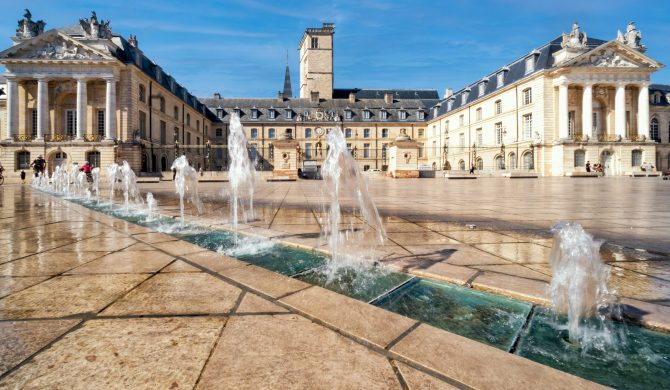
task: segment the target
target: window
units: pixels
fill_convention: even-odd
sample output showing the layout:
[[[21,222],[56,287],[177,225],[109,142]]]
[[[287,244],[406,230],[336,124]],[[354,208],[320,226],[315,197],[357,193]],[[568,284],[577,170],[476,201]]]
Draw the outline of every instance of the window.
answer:
[[[159,106],[161,112],[164,113],[165,113],[166,108],[165,105],[165,99],[164,97],[160,97]]]
[[[317,49],[318,47],[318,37],[312,37],[311,40],[311,48],[313,49]]]
[[[400,111],[399,114],[399,119],[402,120],[406,120],[407,118],[407,112],[405,111]]]
[[[368,143],[364,143],[363,148],[363,158],[369,158],[370,156],[370,144]]]
[[[495,162],[494,166],[499,170],[504,170],[505,168],[505,164],[504,157],[502,156],[498,156],[495,158]]]
[[[307,159],[311,159],[312,157],[312,144],[310,143],[305,143],[304,154],[305,158]]]
[[[190,127],[191,123],[191,119],[190,114],[187,114],[186,117],[186,125]]]
[[[92,167],[100,167],[100,152],[98,151],[90,151],[86,153],[86,159]]]
[[[105,135],[105,110],[98,110],[97,113],[97,133],[100,137]]]
[[[371,117],[371,112],[367,109],[363,111],[363,119],[370,119]]]
[[[445,131],[448,131],[449,129],[449,125],[450,125],[449,121],[445,121]]]
[[[251,119],[258,119],[258,109],[254,108],[252,108],[251,113]]]
[[[276,111],[272,108],[268,110],[268,118],[271,119],[275,119],[276,117]]]
[[[65,125],[66,135],[70,136],[74,136],[74,135],[76,131],[76,110],[66,110],[65,113],[66,113],[65,120]]]
[[[367,129],[364,129],[363,133],[363,137],[366,138],[370,138],[370,129],[366,128]]]
[[[293,111],[290,109],[286,109],[284,115],[285,113],[285,118],[287,119],[291,119],[293,114]]]
[[[503,143],[503,129],[502,122],[499,122],[495,124],[495,127],[496,143],[499,145]]]
[[[146,103],[146,90],[144,86],[140,84],[139,86],[139,90],[138,97],[140,102]]]
[[[459,160],[458,166],[459,168],[459,170],[465,170],[465,164],[464,160]]]
[[[382,138],[388,138],[389,134],[389,130],[385,128],[386,129],[382,129]]]
[[[175,120],[178,120],[179,118],[179,108],[176,106],[174,106],[173,111],[173,116]]]
[[[196,130],[199,131],[200,131],[200,121],[198,120],[196,120]]]
[[[533,72],[535,68],[535,56],[533,55],[528,57],[527,57],[525,61],[525,74],[528,74]]]
[[[352,134],[352,130],[350,128],[346,128],[348,129],[345,129],[345,138],[351,138]]]
[[[482,169],[483,171],[483,160],[480,156],[480,158],[477,158],[475,164],[476,169],[481,171]]]
[[[223,108],[220,108],[220,107],[216,109],[216,114],[218,118],[223,118],[224,114],[224,112]]]
[[[585,150],[575,150],[574,153],[574,167],[584,167],[585,165]]]
[[[483,96],[485,92],[486,82],[480,82],[478,86],[478,97],[479,97]]]
[[[273,139],[276,138],[276,130],[273,128],[269,128],[268,131],[268,137],[269,139]]]
[[[147,124],[146,117],[146,113],[142,111],[139,111],[139,131],[141,139],[146,137],[146,130]]]
[[[352,111],[348,109],[346,110],[345,111],[345,119],[349,120],[352,119]]]
[[[219,138],[222,137],[223,137],[223,128],[216,128],[215,131],[215,136]],[[176,127],[175,129],[177,129]]]
[[[476,130],[476,145],[478,146],[482,146],[483,144],[483,132],[481,128],[480,128]]]
[[[31,117],[32,131],[31,133],[33,137],[36,137],[37,135],[37,127],[38,122],[37,117],[37,110],[33,109],[31,111]]]
[[[523,90],[523,105],[527,105],[532,103],[532,88],[528,88]]]
[[[459,116],[459,127],[465,126],[464,125],[464,116],[463,114]]]
[[[383,120],[387,120],[388,116],[388,112],[385,110],[381,110],[380,113],[380,119]]]
[[[638,167],[642,165],[642,151],[640,150],[633,150],[631,155],[632,165],[634,167]]]
[[[501,71],[501,72],[498,73],[496,77],[496,87],[499,88],[504,85],[504,77],[505,73]]]
[[[306,128],[305,131],[305,138],[312,138],[312,129],[310,128]]]
[[[482,120],[482,110],[483,109],[479,108],[477,109],[476,110],[476,120],[478,121]]]
[[[509,154],[509,163],[510,169],[517,169],[517,161],[516,154],[513,152]]]
[[[651,140],[658,142],[661,142],[659,134],[659,124],[657,118],[653,118],[651,121],[650,126],[650,136]]]
[[[284,132],[284,133],[289,139],[293,138],[293,129],[290,128],[286,128]]]
[[[432,141],[432,144],[431,153],[430,153],[433,157],[438,156],[438,152],[437,145],[436,141]]]
[[[459,146],[462,148],[466,147],[465,146],[465,135],[464,133],[460,133],[459,136]]]
[[[532,138],[532,114],[527,114],[522,116],[523,120],[522,122],[523,124],[523,135],[524,139],[528,139],[527,140]]]
[[[424,120],[425,118],[425,112],[421,110],[418,110],[417,113],[417,120]]]
[[[187,133],[186,144],[190,146],[191,144],[191,133]]]
[[[465,105],[468,99],[470,91],[470,89],[467,89],[462,93],[461,98],[461,105]]]
[[[16,170],[29,169],[31,161],[30,160],[30,152],[26,151],[17,151],[15,160],[16,162]]]
[[[249,152],[249,156],[252,161],[253,162],[255,163],[257,159],[258,155],[257,149],[257,145],[254,143],[252,144],[250,144]]]
[[[448,111],[452,110],[453,106],[454,99],[449,99],[447,105],[447,109]]]
[[[531,170],[534,169],[534,158],[532,153],[530,152],[526,152],[523,156],[523,168],[527,170]]]
[[[599,125],[599,116],[597,112],[593,112],[592,115],[592,138],[597,140],[598,130],[600,126]]]
[[[257,139],[258,137],[258,129],[256,128],[252,128],[250,131],[250,138],[253,139]]]
[[[160,140],[161,144],[165,145],[167,142],[166,126],[166,122],[161,120],[160,123]]]
[[[574,135],[575,123],[575,111],[573,110],[574,111],[569,111],[568,116],[568,133],[569,137],[572,137]]]
[[[368,171],[370,169],[370,165],[364,165],[363,168],[364,171]]]
[[[424,136],[424,129],[418,129],[418,137],[420,138]]]
[[[498,115],[502,113],[502,104],[501,100],[496,100],[494,104],[494,110],[496,115]]]

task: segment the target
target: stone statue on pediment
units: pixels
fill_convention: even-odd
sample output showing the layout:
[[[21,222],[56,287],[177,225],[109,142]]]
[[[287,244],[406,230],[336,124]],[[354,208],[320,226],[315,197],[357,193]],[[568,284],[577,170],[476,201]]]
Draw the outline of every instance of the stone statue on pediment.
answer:
[[[585,32],[580,32],[579,26],[576,21],[573,25],[572,30],[569,34],[564,32],[562,36],[561,48],[574,48],[578,49],[585,48],[587,44],[587,36]]]
[[[626,29],[626,33],[622,33],[619,29],[617,35],[617,41],[621,42],[631,48],[642,51],[646,50],[645,46],[641,44],[641,40],[642,36],[641,32],[637,29],[634,22],[629,22]]]
[[[95,11],[92,11],[90,19],[88,18],[80,18],[80,24],[86,34],[87,38],[94,39],[109,39],[112,37],[112,33],[109,20],[104,20],[98,21],[97,15]]]
[[[32,21],[32,16],[31,12],[26,8],[22,19],[18,21],[18,26],[16,30],[16,36],[20,39],[29,39],[37,36],[43,33],[46,24],[42,19],[36,22]]]

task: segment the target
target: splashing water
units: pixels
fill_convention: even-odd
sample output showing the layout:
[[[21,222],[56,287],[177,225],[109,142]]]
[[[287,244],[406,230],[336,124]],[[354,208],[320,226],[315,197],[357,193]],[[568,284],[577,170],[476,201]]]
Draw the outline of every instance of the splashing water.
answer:
[[[146,221],[151,223],[154,219],[154,210],[156,209],[157,205],[157,200],[156,200],[151,192],[148,192],[146,196],[146,201],[148,209],[148,213]]]
[[[127,212],[129,209],[131,200],[134,203],[142,203],[142,199],[140,195],[139,187],[137,186],[136,177],[134,172],[129,165],[127,161],[123,161],[120,169],[122,177],[123,190],[124,200],[124,206]]]
[[[118,182],[120,178],[120,168],[118,164],[112,163],[106,168],[107,174],[107,178],[109,190],[109,201],[112,205],[114,202],[114,194],[116,189],[117,191]]]
[[[553,276],[549,288],[554,312],[567,315],[567,328],[571,342],[580,343],[582,347],[589,348],[594,346],[603,349],[616,343],[623,335],[616,334],[610,329],[608,317],[619,315],[620,307],[614,304],[614,292],[609,290],[607,285],[610,274],[610,268],[604,264],[600,255],[601,242],[597,241],[577,223],[565,222],[553,226],[554,240],[550,260]]]
[[[344,266],[356,267],[369,266],[375,263],[374,247],[384,244],[385,232],[378,211],[368,192],[367,182],[361,174],[356,161],[349,151],[342,130],[337,128],[329,132],[327,136],[329,147],[322,169],[322,173],[330,199],[330,208],[328,214],[328,220],[323,233],[327,236],[330,247],[331,255],[329,278],[333,278],[337,268]],[[341,204],[348,201],[352,205],[353,215],[359,217],[364,222],[357,227],[353,223],[341,232],[340,227],[343,221],[341,213]]]
[[[231,217],[233,229],[237,236],[238,227],[241,215],[243,221],[254,219],[253,202],[255,183],[255,170],[254,165],[249,156],[247,149],[247,140],[245,136],[243,127],[237,114],[233,114],[230,123],[230,135],[228,141],[228,147],[230,159],[229,168],[229,181],[231,189],[230,199],[231,209]],[[245,211],[244,203],[248,203],[248,207]]]
[[[174,160],[171,169],[177,170],[176,171],[174,182],[176,193],[179,194],[180,202],[180,207],[181,225],[183,226],[185,222],[184,209],[184,197],[188,191],[190,201],[197,209],[200,214],[202,211],[202,203],[199,198],[198,189],[198,184],[197,171],[189,165],[188,161],[184,155]]]
[[[92,188],[95,193],[95,197],[96,203],[100,203],[100,167],[95,167],[97,168],[93,168],[91,173],[93,180]]]

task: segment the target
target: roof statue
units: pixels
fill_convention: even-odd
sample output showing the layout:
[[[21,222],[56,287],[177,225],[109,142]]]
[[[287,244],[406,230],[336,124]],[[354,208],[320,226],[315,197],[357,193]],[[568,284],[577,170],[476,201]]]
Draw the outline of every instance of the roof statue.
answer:
[[[112,37],[112,33],[109,20],[102,20],[98,22],[97,16],[95,11],[92,11],[90,19],[86,18],[80,18],[80,24],[87,36],[87,38],[97,39],[101,38],[104,39],[108,39]]]
[[[562,36],[561,48],[575,48],[577,49],[586,48],[587,42],[587,36],[585,32],[580,32],[578,22],[573,22],[572,30],[569,34],[564,32]]]
[[[632,21],[628,23],[625,34],[618,30],[617,35],[617,41],[621,42],[631,48],[641,51],[645,51],[646,47],[641,43],[642,34],[635,26],[635,22]]]
[[[18,21],[18,26],[16,30],[16,36],[20,39],[29,39],[37,36],[43,33],[46,24],[42,19],[36,22],[32,21],[32,16],[31,12],[26,8],[22,19]]]

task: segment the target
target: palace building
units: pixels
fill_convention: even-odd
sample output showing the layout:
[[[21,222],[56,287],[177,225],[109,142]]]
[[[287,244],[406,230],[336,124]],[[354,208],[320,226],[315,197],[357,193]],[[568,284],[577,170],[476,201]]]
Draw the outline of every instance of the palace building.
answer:
[[[0,62],[7,70],[0,82],[0,160],[7,171],[26,169],[36,156],[45,155],[50,171],[59,164],[87,160],[98,166],[127,159],[135,170],[147,175],[168,170],[174,158],[185,153],[193,165],[208,171],[228,169],[227,138],[231,116],[238,113],[245,128],[250,156],[256,160],[258,170],[274,170],[274,143],[287,138],[295,141],[298,166],[320,166],[327,152],[326,133],[337,126],[343,129],[350,150],[363,170],[388,170],[389,149],[397,138],[414,140],[417,169],[463,171],[473,166],[481,173],[495,175],[517,172],[532,172],[542,176],[572,175],[585,170],[586,163],[602,163],[606,175],[625,175],[642,169],[646,162],[661,170],[670,170],[670,86],[651,84],[651,74],[664,66],[646,55],[640,33],[632,23],[612,40],[588,38],[576,23],[571,30],[454,93],[450,88],[441,98],[436,90],[335,88],[333,63],[335,26],[330,23],[305,30],[298,47],[300,59],[299,97],[294,97],[287,64],[283,88],[275,97],[256,98],[196,97],[141,51],[136,36],[126,40],[111,30],[109,21],[98,20],[96,13],[72,26],[45,31],[45,22],[33,20],[28,10],[17,27],[14,45],[0,53]]]

